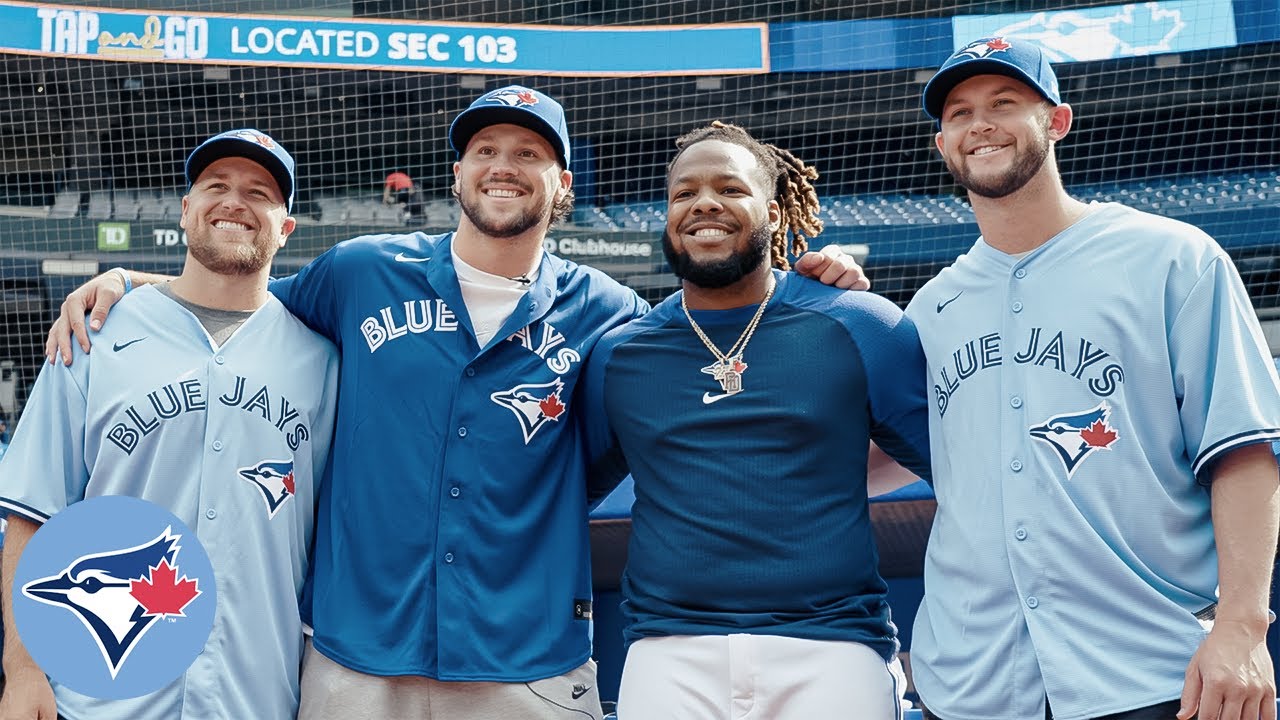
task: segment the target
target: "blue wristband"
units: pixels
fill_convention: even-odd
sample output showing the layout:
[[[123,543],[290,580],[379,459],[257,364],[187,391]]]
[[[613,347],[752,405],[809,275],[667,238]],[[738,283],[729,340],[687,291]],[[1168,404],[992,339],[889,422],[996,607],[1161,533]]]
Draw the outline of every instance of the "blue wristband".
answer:
[[[132,285],[131,278],[128,271],[120,267],[111,268],[111,271],[119,274],[123,281],[124,287],[124,293],[126,294],[132,290]]]

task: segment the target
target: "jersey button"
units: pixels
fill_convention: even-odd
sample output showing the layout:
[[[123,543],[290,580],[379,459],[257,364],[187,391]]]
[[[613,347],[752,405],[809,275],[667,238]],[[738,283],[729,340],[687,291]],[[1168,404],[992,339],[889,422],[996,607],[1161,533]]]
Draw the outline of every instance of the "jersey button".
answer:
[[[474,377],[476,373],[474,368],[469,367],[464,370],[466,377]]]
[[[219,355],[215,357],[215,362],[220,365],[221,365],[225,363],[225,359],[223,356]]]
[[[1017,409],[1022,407],[1023,403],[1022,399],[1018,396],[1011,397],[1010,403],[1011,407]]]
[[[1011,461],[1010,466],[1011,470],[1015,472],[1020,472],[1023,467],[1023,463],[1019,460],[1016,459]]]
[[[453,553],[446,553],[444,556],[444,561],[447,563],[452,563],[454,559]]]
[[[1019,301],[1015,301],[1012,305],[1012,312],[1019,313],[1023,308],[1023,304]]]
[[[1035,596],[1031,596],[1026,599],[1026,603],[1027,607],[1033,609],[1037,608],[1039,603],[1037,598]]]
[[[212,449],[215,451],[221,451],[223,445],[220,440],[215,440],[212,444]]]
[[[1021,541],[1026,539],[1028,535],[1027,529],[1019,527],[1015,530],[1014,535],[1017,540]]]
[[[452,487],[449,492],[451,497],[456,498],[460,496],[460,488],[456,487]]]
[[[1015,270],[1014,274],[1016,278],[1020,279],[1025,278],[1026,274],[1026,269],[1020,268]]]
[[[211,520],[217,517],[217,513],[215,509],[209,508],[206,512],[206,517]]]
[[[459,427],[457,433],[459,437],[465,438],[468,433],[467,427]]]

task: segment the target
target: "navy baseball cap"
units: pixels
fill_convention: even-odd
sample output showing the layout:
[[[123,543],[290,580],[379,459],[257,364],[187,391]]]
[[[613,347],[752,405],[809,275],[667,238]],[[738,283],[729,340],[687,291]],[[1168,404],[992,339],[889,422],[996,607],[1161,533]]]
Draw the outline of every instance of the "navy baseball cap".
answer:
[[[185,173],[189,190],[207,167],[217,160],[227,157],[241,157],[249,159],[260,165],[273,176],[285,201],[287,210],[291,210],[295,187],[295,161],[286,150],[269,136],[255,129],[239,129],[221,133],[206,140],[194,150],[186,160]]]
[[[929,116],[940,121],[946,98],[955,86],[974,76],[988,74],[1004,75],[1020,81],[1033,88],[1054,105],[1060,104],[1058,80],[1044,51],[1036,44],[1022,40],[993,37],[974,41],[952,55],[926,85],[923,96],[924,109]]]
[[[521,86],[513,85],[484,94],[454,119],[449,131],[449,142],[461,158],[471,138],[483,128],[497,124],[514,124],[536,132],[544,137],[555,150],[563,168],[569,168],[570,144],[566,120],[562,106],[546,94]]]

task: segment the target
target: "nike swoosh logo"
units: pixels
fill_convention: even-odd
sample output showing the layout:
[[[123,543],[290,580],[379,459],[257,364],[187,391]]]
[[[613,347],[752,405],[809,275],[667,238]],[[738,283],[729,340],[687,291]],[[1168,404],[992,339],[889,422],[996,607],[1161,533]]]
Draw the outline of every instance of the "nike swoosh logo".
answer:
[[[400,262],[417,263],[429,261],[431,257],[426,257],[414,258],[406,256],[401,252],[394,257],[395,261]]]
[[[951,298],[943,302],[939,302],[936,309],[939,315],[944,309],[948,305],[960,297],[963,293],[963,290]]]
[[[590,685],[584,685],[578,684],[573,687],[571,693],[573,699],[578,699],[590,691],[591,687]]]
[[[148,338],[145,336],[123,343],[115,343],[113,346],[113,351],[118,352],[130,346]]]
[[[709,405],[728,397],[738,394],[739,393],[725,393],[717,395],[713,395],[708,392],[705,392],[702,400],[704,404]]]

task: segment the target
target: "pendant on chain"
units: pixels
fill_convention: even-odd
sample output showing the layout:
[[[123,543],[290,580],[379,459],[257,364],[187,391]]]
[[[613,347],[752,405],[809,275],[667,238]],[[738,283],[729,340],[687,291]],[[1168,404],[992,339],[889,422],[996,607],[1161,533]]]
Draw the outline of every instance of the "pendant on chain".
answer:
[[[742,376],[748,366],[742,359],[741,354],[735,356],[719,360],[706,367],[702,368],[702,372],[713,376],[720,384],[723,391],[728,394],[734,394],[742,391]]]

